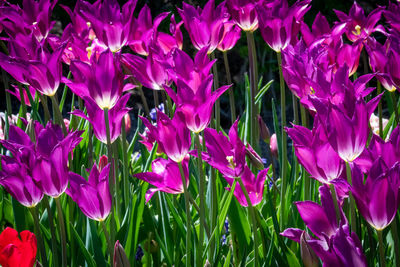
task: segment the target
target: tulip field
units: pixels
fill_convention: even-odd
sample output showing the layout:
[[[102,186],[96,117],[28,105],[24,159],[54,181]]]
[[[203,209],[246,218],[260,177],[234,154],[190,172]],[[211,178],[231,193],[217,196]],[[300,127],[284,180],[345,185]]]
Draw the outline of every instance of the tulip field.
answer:
[[[386,5],[364,5],[362,0],[349,3],[346,8],[331,9],[328,16],[315,7],[317,0],[222,0],[166,2],[155,9],[156,1],[118,0],[76,1],[36,0],[1,1],[0,6],[0,160],[0,267],[129,266],[254,266],[327,267],[400,266],[400,129],[399,125],[400,57],[400,1],[385,1]]]

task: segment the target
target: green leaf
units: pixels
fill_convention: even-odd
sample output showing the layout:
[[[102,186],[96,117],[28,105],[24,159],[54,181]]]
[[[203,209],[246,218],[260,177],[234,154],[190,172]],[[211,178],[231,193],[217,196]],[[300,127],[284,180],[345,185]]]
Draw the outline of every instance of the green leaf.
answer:
[[[255,103],[258,104],[261,102],[262,98],[264,95],[268,90],[274,81],[275,80],[271,80],[261,88],[255,97]]]
[[[70,229],[73,231],[71,231],[80,249],[80,251],[83,255],[89,267],[95,267],[96,265],[96,264],[93,258],[88,251],[83,242],[72,223],[71,221],[70,223]]]

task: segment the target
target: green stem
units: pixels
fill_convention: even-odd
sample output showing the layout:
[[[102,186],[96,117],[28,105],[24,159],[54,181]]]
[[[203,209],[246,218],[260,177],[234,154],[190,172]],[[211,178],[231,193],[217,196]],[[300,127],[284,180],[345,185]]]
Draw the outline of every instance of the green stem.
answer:
[[[298,105],[297,98],[293,93],[292,96],[292,102],[294,118],[293,124],[297,124],[301,123],[299,121],[299,116]]]
[[[215,103],[214,108],[215,106],[215,114],[216,126],[215,128],[218,132],[220,128],[220,102],[219,98],[218,98]],[[212,67],[212,69],[214,77],[213,76],[214,91],[218,89],[219,87],[219,79],[216,62],[215,62]],[[213,53],[215,52],[211,53],[211,59],[214,60],[215,58],[215,54]]]
[[[378,108],[379,126],[379,135],[382,139],[383,137],[383,123],[382,106],[382,99],[378,104]],[[381,84],[378,80],[377,85],[377,92],[378,96],[382,91]]]
[[[129,183],[128,178],[129,173],[128,168],[128,159],[127,150],[128,152],[126,137],[126,129],[125,120],[122,120],[122,132],[121,137],[122,147],[122,151],[123,171],[123,178],[124,196],[125,208],[127,209],[128,208],[129,198]]]
[[[93,165],[93,131],[92,126],[93,125],[89,124],[88,131],[88,162],[89,166],[87,167],[91,168]]]
[[[8,81],[6,72],[2,69],[2,75],[3,83],[5,88],[6,100],[6,106],[8,115],[11,116],[12,112],[11,98],[10,96],[8,84]]]
[[[394,246],[395,262],[394,266],[400,266],[400,248],[399,237],[397,227],[397,220],[396,215],[392,223],[391,224],[391,231],[394,242]]]
[[[65,83],[64,85],[63,92],[60,102],[59,109],[62,114],[63,110],[63,109],[67,94],[68,90],[68,87]],[[67,77],[67,79],[70,79],[71,77],[71,71],[69,71]]]
[[[186,181],[186,178],[182,167],[182,163],[180,161],[178,164],[184,189],[184,193],[186,212],[187,219],[186,222],[186,232],[187,230],[186,237],[186,266],[192,266],[191,259],[191,220],[190,207],[190,203],[188,189]]]
[[[50,111],[49,111],[46,98],[39,92],[37,90],[37,93],[40,99],[40,101],[44,110],[45,122],[46,123],[50,120],[51,116],[50,115]]]
[[[137,88],[138,92],[139,91],[143,106],[144,106],[144,108],[146,116],[149,116],[150,113],[149,108],[146,97],[145,96],[143,90],[142,85],[139,85]]]
[[[245,187],[241,178],[241,177],[236,178],[238,179],[239,183],[247,201],[250,214],[252,222],[254,238],[254,265],[255,267],[259,266],[259,258],[258,253],[259,255],[258,248],[258,241],[257,226],[257,222],[255,216],[254,208],[252,204],[247,191]]]
[[[107,230],[107,228],[104,221],[100,221],[101,226],[103,230],[106,239],[107,245],[107,249],[109,254],[110,266],[112,266],[113,262],[113,243],[111,241],[110,236]]]
[[[349,206],[350,210],[351,226],[353,231],[354,231],[359,228],[357,228],[357,223],[355,211],[355,205],[354,198],[352,195],[351,191],[349,191],[349,201],[350,205]],[[347,181],[351,186],[352,182],[352,178],[351,169],[349,162],[346,162],[346,167]]]
[[[283,228],[284,217],[285,211],[285,203],[284,199],[286,194],[287,174],[287,143],[285,127],[286,125],[286,106],[285,85],[282,70],[282,55],[278,51],[277,56],[279,71],[280,80],[281,108],[281,140],[282,146],[280,158],[281,169],[281,183],[282,185],[280,203],[280,228]]]
[[[50,227],[52,247],[53,262],[53,266],[57,267],[58,265],[59,267],[57,248],[57,241],[56,232],[54,224],[54,220],[52,212],[49,203],[48,198],[46,195],[43,199],[43,202],[47,211],[49,224]]]
[[[157,108],[159,107],[159,103],[158,90],[153,90],[154,105],[156,109]]]
[[[378,239],[379,243],[379,249],[380,261],[380,265],[381,267],[385,267],[386,266],[385,255],[382,233],[382,230],[377,230]]]
[[[257,139],[257,114],[255,101],[255,97],[257,93],[258,89],[257,64],[256,52],[255,45],[254,36],[253,32],[246,32],[247,41],[248,47],[248,51],[250,70],[250,127],[250,145],[255,148],[257,144],[256,145]]]
[[[22,109],[22,116],[25,120],[27,117],[26,118],[27,109],[25,101],[25,97],[23,93],[24,90],[21,84],[22,83],[18,83],[19,92]]]
[[[229,90],[229,96],[231,115],[231,120],[232,124],[235,122],[236,118],[236,111],[234,95],[233,87],[231,76],[229,64],[229,61],[227,55],[227,51],[223,51],[223,55],[225,68],[227,80],[227,84],[230,85],[232,85],[228,90]]]
[[[397,91],[395,91],[391,93],[392,103],[393,101],[393,107],[395,115],[396,126],[397,125],[399,124],[399,115],[397,105],[396,92]]]
[[[113,175],[115,178],[115,213],[117,220],[117,224],[118,228],[116,229],[119,229],[120,223],[120,202],[121,204],[120,195],[121,197],[120,190],[120,181],[118,173],[118,168],[119,170],[118,163],[119,156],[118,151],[117,142],[112,143],[113,156],[113,160],[112,162],[114,174]]]
[[[58,219],[60,228],[60,232],[62,248],[62,266],[66,267],[67,265],[67,253],[66,236],[64,220],[63,213],[61,205],[60,200],[59,198],[54,198],[56,204],[58,216]]]
[[[198,252],[200,256],[196,257],[198,258],[198,265],[202,267],[202,258],[203,250],[204,236],[205,214],[205,177],[203,167],[201,151],[202,151],[202,147],[200,143],[199,133],[195,133],[195,143],[197,150],[197,156],[198,154],[197,160],[199,175],[199,185],[200,207],[200,224],[199,245]]]
[[[108,157],[108,163],[112,165],[111,166],[109,174],[109,182],[111,197],[111,205],[110,220],[111,238],[112,242],[113,242],[115,235],[115,226],[114,211],[113,204],[115,204],[115,187],[114,170],[114,165],[112,159],[112,154],[113,156],[112,149],[109,121],[109,111],[106,107],[104,110],[104,115],[106,130],[107,147]]]
[[[50,97],[52,101],[53,109],[54,114],[56,123],[60,125],[62,128],[64,135],[67,135],[67,130],[64,122],[63,119],[62,115],[60,111],[58,101],[55,95],[54,95]]]
[[[340,211],[337,199],[336,192],[335,188],[333,184],[331,184],[329,185],[333,200],[336,214],[337,225],[339,225],[340,221]],[[310,179],[309,177],[308,179]]]
[[[40,229],[39,218],[38,212],[38,208],[37,206],[35,207],[30,208],[34,221],[35,234],[37,238],[39,250],[40,251],[42,263],[44,267],[48,267],[49,265],[47,260],[44,242]]]

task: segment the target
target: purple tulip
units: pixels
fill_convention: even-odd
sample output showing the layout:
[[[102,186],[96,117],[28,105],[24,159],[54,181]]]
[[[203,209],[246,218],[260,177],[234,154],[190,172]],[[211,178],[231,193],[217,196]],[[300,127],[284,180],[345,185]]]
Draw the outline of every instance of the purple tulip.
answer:
[[[150,9],[146,4],[140,11],[137,19],[134,19],[134,26],[132,30],[131,34],[129,38],[129,45],[132,50],[140,55],[147,56],[149,55],[150,45],[152,43],[153,39],[157,40],[157,29],[160,23],[168,16],[168,12],[161,13],[154,19],[154,23],[152,20]]]
[[[45,194],[55,198],[59,197],[66,189],[68,184],[68,157],[70,153],[79,143],[83,139],[80,137],[82,131],[69,132],[65,138],[60,126],[49,122],[44,129],[39,132],[36,143],[36,161],[32,173],[33,178],[37,184],[43,191]]]
[[[105,166],[100,172],[94,163],[87,182],[82,176],[72,172],[69,172],[69,177],[70,187],[65,191],[79,207],[84,214],[89,218],[98,221],[104,221],[110,213],[112,201],[109,186],[109,173],[110,165]]]
[[[122,72],[118,55],[114,57],[112,51],[108,50],[102,52],[99,57],[92,56],[89,64],[79,61],[72,61],[70,71],[74,77],[74,80],[63,79],[63,80],[75,94],[82,98],[89,97],[97,104],[99,108],[103,110],[106,108],[110,110],[114,107],[122,95],[123,92],[133,88],[132,84],[124,84],[124,75]]]
[[[350,93],[346,91],[343,97],[343,102],[334,104],[331,102],[337,100],[333,98],[328,103],[324,103],[321,101],[314,98],[313,103],[317,111],[318,116],[324,128],[330,144],[342,159],[347,162],[352,162],[364,151],[370,131],[369,126],[369,119],[372,113],[375,109],[382,95],[376,97],[367,103],[361,98],[356,98],[350,94],[355,92]]]
[[[264,187],[265,182],[269,168],[264,169],[259,172],[256,177],[251,171],[249,167],[245,166],[244,171],[241,177],[243,184],[249,196],[252,207],[258,204],[262,201],[263,197]],[[248,206],[248,203],[240,185],[236,183],[235,189],[233,193],[236,198],[241,206],[246,207]],[[234,181],[234,178],[223,176],[231,187]],[[227,188],[228,191],[232,188]]]
[[[133,22],[134,18],[133,15],[137,0],[130,0],[122,6],[122,14],[121,12],[121,8],[116,0],[99,0],[92,4],[85,1],[81,1],[81,8],[78,13],[89,22],[98,39],[113,52],[117,52],[128,43],[131,32],[134,26]]]
[[[231,16],[233,21],[245,32],[254,32],[258,27],[258,16],[256,12],[255,8],[257,4],[261,0],[227,0],[226,5]]]
[[[161,151],[165,153],[171,160],[178,163],[183,161],[187,154],[191,145],[191,138],[189,129],[185,125],[183,118],[183,114],[179,112],[176,112],[172,120],[165,114],[159,111],[157,113],[157,126],[152,125],[146,118],[142,117],[141,118],[145,126],[149,129],[149,133],[151,136],[157,143]]]
[[[261,33],[265,41],[274,51],[279,52],[286,48],[288,44],[292,42],[300,30],[300,22],[302,21],[305,14],[310,8],[310,0],[299,1],[289,8],[288,4],[286,0],[278,0],[270,2],[262,2],[256,6],[259,19],[259,24]]]
[[[388,226],[392,221],[395,218],[400,201],[400,165],[398,162],[392,167],[388,169],[382,159],[379,157],[372,165],[367,178],[364,183],[364,176],[359,167],[355,163],[352,167],[352,189],[351,189],[359,211],[371,226],[378,230],[382,230]]]
[[[395,91],[396,89],[390,77],[390,69],[393,66],[389,64],[389,54],[388,56],[390,40],[389,42],[389,38],[384,45],[381,44],[371,37],[368,37],[366,44],[366,50],[369,56],[369,61],[372,71],[376,73],[377,80],[382,84],[382,86],[386,89],[391,92]],[[396,62],[393,63],[396,64]]]
[[[0,172],[0,183],[18,202],[27,207],[34,207],[40,202],[43,197],[43,192],[35,183],[32,177],[32,170],[35,165],[35,156],[34,145],[29,136],[22,130],[14,125],[10,125],[9,134],[9,139],[1,141],[2,145],[12,153],[13,157],[1,155],[1,161],[2,169]]]
[[[341,35],[344,33],[346,24],[344,23],[338,23],[331,28],[325,16],[324,16],[319,12],[316,16],[314,21],[310,30],[306,23],[302,22],[300,28],[302,36],[304,41],[309,48],[313,44],[317,43],[321,43],[329,46],[330,44],[341,40]]]
[[[383,11],[383,13],[387,21],[390,25],[392,29],[396,31],[400,34],[400,19],[398,15],[400,12],[400,5],[399,3],[395,3],[389,2],[389,5],[387,10]]]
[[[163,85],[170,85],[172,82],[169,76],[166,66],[165,61],[167,61],[168,56],[164,55],[160,48],[155,47],[153,48],[149,48],[149,54],[146,59],[136,55],[130,54],[122,54],[122,61],[132,73],[136,80],[140,82],[143,86],[155,90],[164,90]]]
[[[329,143],[325,134],[323,127],[315,121],[312,131],[304,127],[295,125],[291,128],[286,128],[288,135],[293,141],[296,155],[300,163],[311,175],[311,177],[324,184],[330,184],[333,180],[333,182],[338,179],[345,179],[344,175],[345,163],[338,155]]]
[[[321,186],[319,190],[321,198],[321,205],[310,201],[296,202],[299,213],[305,224],[317,238],[311,237],[305,241],[308,245],[322,261],[324,266],[334,267],[335,266],[367,266],[366,259],[362,251],[361,243],[355,233],[350,233],[348,228],[347,221],[340,207],[340,223],[337,221],[333,199],[328,186]],[[299,229],[289,228],[280,234],[300,244],[301,235],[304,231]]]
[[[181,176],[178,163],[170,159],[158,158],[152,162],[152,172],[147,172],[134,174],[135,177],[148,183],[156,187],[149,189],[146,193],[146,202],[148,202],[151,198],[155,192],[160,191],[167,193],[174,194],[179,194],[184,192],[184,190]],[[182,162],[182,166],[185,177],[186,183],[188,186],[189,182],[188,157],[187,155]]]
[[[232,49],[240,38],[241,34],[241,28],[232,22],[227,22],[225,23],[224,24],[224,37],[217,47],[218,50],[224,52]]]
[[[204,48],[197,52],[194,60],[187,54],[183,50],[175,49],[172,54],[172,62],[171,66],[169,70],[169,74],[172,79],[176,84],[181,83],[186,83],[187,86],[191,88],[192,91],[197,91],[201,84],[205,80],[209,77],[211,68],[215,61],[216,60],[210,61],[207,55],[208,48]]]
[[[388,73],[390,77],[392,82],[397,89],[400,90],[400,38],[395,35],[391,35],[390,42],[390,48],[388,52],[388,63],[387,65]]]
[[[2,14],[0,18],[0,23],[5,32],[11,37],[15,37],[16,33],[28,34],[32,33],[39,42],[46,39],[55,22],[51,20],[51,14],[55,5],[56,5],[57,1],[45,0],[24,0],[22,9],[16,5],[11,5],[6,2],[9,6],[4,6],[0,8],[0,14]]]
[[[207,128],[204,131],[204,135],[207,151],[207,153],[204,153],[203,158],[210,165],[218,170],[226,177],[234,178],[242,176],[245,170],[246,162],[246,148],[244,144],[241,140],[238,134],[238,119],[232,126],[229,131],[229,138],[227,137],[221,132],[218,133],[215,129]]]
[[[225,34],[224,25],[228,20],[229,15],[227,12],[224,2],[219,5],[215,8],[215,0],[209,0],[202,10],[199,6],[196,8],[184,2],[182,3],[183,9],[177,9],[184,22],[184,25],[189,34],[192,43],[197,50],[200,50],[205,47],[208,47],[208,54],[212,53],[223,39]]]
[[[93,127],[94,133],[98,140],[106,144],[107,142],[106,126],[105,124],[104,111],[98,107],[98,105],[89,97],[84,97],[85,102],[85,106],[87,110],[87,116],[82,110],[76,110],[71,113],[75,115],[83,118],[87,120],[91,123]],[[129,112],[130,108],[127,108],[126,105],[128,101],[130,96],[129,94],[124,94],[126,95],[122,96],[114,106],[114,107],[109,110],[109,121],[111,144],[118,138],[121,133],[121,125],[125,115]]]
[[[385,28],[381,25],[376,25],[380,19],[384,8],[380,7],[374,10],[366,17],[363,10],[355,0],[354,3],[350,10],[348,15],[341,11],[334,10],[337,16],[341,22],[346,23],[346,35],[349,40],[353,42],[359,40],[363,40],[367,38],[371,34],[374,32],[380,32],[386,34]]]
[[[186,126],[193,132],[198,133],[204,130],[211,121],[213,106],[215,102],[230,86],[223,86],[214,91],[212,90],[213,80],[213,75],[209,74],[201,80],[199,80],[194,83],[187,83],[187,80],[180,78],[183,76],[178,75],[175,82],[177,87],[177,94],[169,87],[165,86],[165,89],[168,94],[175,103],[179,111],[184,115]],[[207,47],[197,53],[206,56]],[[210,66],[208,59],[204,60],[206,66]]]

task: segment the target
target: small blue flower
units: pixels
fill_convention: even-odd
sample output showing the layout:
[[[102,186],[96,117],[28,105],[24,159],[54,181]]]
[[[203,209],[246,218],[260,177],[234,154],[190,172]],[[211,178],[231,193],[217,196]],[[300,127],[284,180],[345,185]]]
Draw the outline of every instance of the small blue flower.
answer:
[[[135,256],[135,260],[137,261],[141,261],[142,257],[144,256],[144,252],[141,246],[139,245],[136,252]]]

